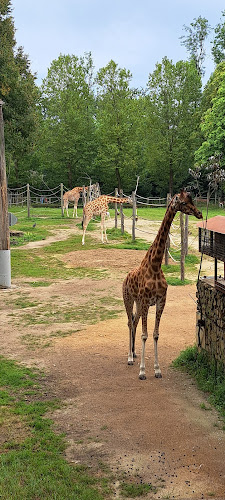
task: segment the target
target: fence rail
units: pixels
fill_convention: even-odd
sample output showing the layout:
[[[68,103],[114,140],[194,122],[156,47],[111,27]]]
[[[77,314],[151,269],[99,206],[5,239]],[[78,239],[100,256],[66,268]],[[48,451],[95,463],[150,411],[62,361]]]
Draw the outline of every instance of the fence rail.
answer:
[[[68,191],[62,183],[61,184],[51,189],[41,189],[31,186],[28,184],[19,188],[8,189],[8,201],[9,207],[14,206],[18,206],[27,207],[28,218],[30,215],[30,211],[33,206],[52,206],[61,208],[63,217],[63,194]],[[125,230],[125,224],[127,219],[132,219],[132,240],[135,241],[137,232],[148,234],[156,234],[151,230],[147,231],[138,227],[138,218],[148,220],[138,215],[137,209],[148,206],[154,208],[167,206],[170,198],[154,197],[142,197],[133,192],[131,196],[127,195],[132,199],[132,215],[129,217],[125,217],[123,209],[123,203],[119,204],[119,212],[118,209],[118,204],[114,202],[115,214],[115,226],[117,229],[118,223],[118,213],[120,217],[121,233],[123,234]],[[183,257],[181,262],[182,270],[181,280],[184,280],[184,256],[187,252],[188,244],[187,237],[188,231],[186,226],[186,237],[184,237],[183,230],[183,224],[181,220],[181,240],[180,244],[174,244],[174,238],[169,235],[165,252],[165,263],[168,264],[168,258],[175,260],[172,256],[169,250],[171,245],[173,245],[180,250]],[[95,184],[83,189],[82,195],[80,198],[80,205],[84,205],[89,201],[99,196],[100,192],[99,185]],[[122,190],[120,192],[120,198],[125,196]],[[115,196],[118,196],[118,189],[115,189]],[[161,220],[157,222],[161,225]]]

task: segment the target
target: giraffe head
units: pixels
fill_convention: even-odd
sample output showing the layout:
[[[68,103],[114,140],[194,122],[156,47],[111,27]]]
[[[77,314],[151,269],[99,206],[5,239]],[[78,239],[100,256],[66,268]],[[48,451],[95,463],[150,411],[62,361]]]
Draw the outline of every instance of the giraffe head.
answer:
[[[192,215],[199,219],[203,219],[202,213],[197,208],[194,204],[191,196],[190,193],[182,189],[179,194],[176,194],[172,200],[172,202],[177,211],[181,211],[183,213],[188,215]]]

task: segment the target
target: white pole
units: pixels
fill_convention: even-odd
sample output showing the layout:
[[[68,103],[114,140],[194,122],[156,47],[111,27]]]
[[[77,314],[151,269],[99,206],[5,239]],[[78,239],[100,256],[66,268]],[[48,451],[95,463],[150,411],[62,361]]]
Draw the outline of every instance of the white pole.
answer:
[[[10,250],[0,250],[0,288],[10,288],[11,286],[11,261]]]

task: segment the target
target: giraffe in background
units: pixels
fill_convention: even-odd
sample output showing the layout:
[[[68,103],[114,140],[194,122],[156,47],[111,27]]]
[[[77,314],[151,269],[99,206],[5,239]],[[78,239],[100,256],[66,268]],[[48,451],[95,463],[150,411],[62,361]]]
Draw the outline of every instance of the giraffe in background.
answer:
[[[83,210],[83,217],[82,226],[83,230],[82,245],[84,245],[85,241],[85,235],[88,224],[93,216],[97,215],[101,215],[101,239],[104,244],[104,239],[103,232],[105,236],[105,242],[107,242],[107,237],[106,233],[105,220],[109,209],[108,204],[111,203],[127,203],[132,204],[132,198],[122,198],[106,195],[101,195],[96,199],[87,203]]]
[[[80,196],[80,194],[83,190],[83,187],[76,187],[71,190],[64,193],[63,198],[63,214],[64,216],[64,211],[66,208],[67,216],[68,217],[69,217],[68,208],[69,202],[73,202],[74,203],[73,216],[74,217],[76,211],[76,218],[78,217],[77,213],[77,209],[78,203]],[[86,186],[84,189],[87,191],[88,188]]]
[[[148,311],[150,306],[156,305],[155,329],[153,333],[155,358],[154,363],[155,378],[161,378],[162,376],[158,361],[158,355],[157,346],[159,334],[159,325],[166,301],[167,288],[168,286],[161,267],[166,242],[172,222],[177,211],[194,216],[201,220],[202,214],[195,206],[189,193],[181,189],[181,192],[173,197],[167,209],[159,230],[157,236],[147,252],[139,267],[129,272],[123,283],[123,299],[128,318],[129,336],[129,342],[128,365],[132,365],[135,355],[135,339],[137,326],[141,316],[142,318],[142,348],[139,377],[142,381],[146,379],[145,370],[145,344],[148,337],[147,324]],[[134,315],[133,313],[134,301],[136,304],[136,310]]]

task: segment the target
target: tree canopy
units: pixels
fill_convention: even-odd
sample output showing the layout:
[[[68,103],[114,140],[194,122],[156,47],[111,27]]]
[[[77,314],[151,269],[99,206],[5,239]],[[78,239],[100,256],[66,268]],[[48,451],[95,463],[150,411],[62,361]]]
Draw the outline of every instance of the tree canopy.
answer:
[[[132,75],[129,69],[119,67],[115,61],[111,60],[96,72],[91,52],[80,56],[73,54],[60,54],[51,64],[41,86],[36,86],[36,75],[32,75],[29,59],[22,47],[17,47],[11,0],[1,0],[0,5],[0,98],[5,102],[4,111],[8,184],[12,187],[29,182],[41,183],[42,179],[50,188],[61,182],[69,189],[77,185],[85,184],[87,177],[100,184],[102,192],[109,193],[117,187],[129,192],[135,188],[137,175],[139,178],[139,193],[145,196],[165,195],[189,184],[190,172],[194,172],[195,164],[203,164],[211,155],[220,154],[224,163],[225,143],[225,35],[224,10],[220,23],[213,29],[206,18],[199,16],[188,26],[184,25],[185,34],[181,38],[181,43],[187,48],[188,59],[175,62],[164,56],[149,75],[145,90],[131,88]],[[202,82],[206,52],[206,40],[213,31],[214,38],[211,43],[215,69],[202,91]]]

